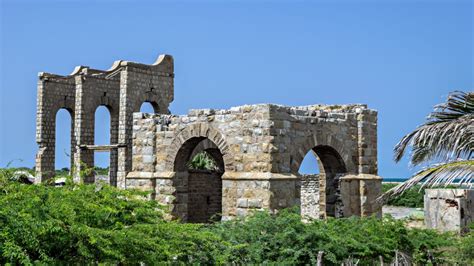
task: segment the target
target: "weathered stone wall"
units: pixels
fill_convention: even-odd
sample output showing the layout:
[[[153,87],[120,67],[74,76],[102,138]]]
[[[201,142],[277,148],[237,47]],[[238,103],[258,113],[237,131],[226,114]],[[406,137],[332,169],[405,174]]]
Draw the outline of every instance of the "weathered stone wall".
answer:
[[[37,116],[37,141],[39,148],[36,159],[37,182],[43,182],[54,175],[55,123],[57,111],[62,108],[67,109],[71,115],[73,122],[71,136],[71,169],[75,169],[77,174],[84,167],[94,167],[94,150],[110,150],[110,174],[109,179],[111,184],[124,188],[126,175],[131,169],[131,164],[132,113],[139,111],[142,102],[150,102],[158,113],[168,113],[168,105],[173,99],[174,90],[173,86],[173,60],[171,56],[161,55],[153,65],[147,65],[124,61],[116,61],[111,69],[105,71],[93,69],[83,66],[78,66],[71,75],[66,76],[44,73],[40,73],[38,85]],[[106,106],[110,113],[111,121],[110,146],[94,147],[94,127],[95,111],[100,106]],[[85,177],[84,182],[93,182],[95,177]],[[76,173],[75,179],[78,183],[81,179]]]
[[[221,210],[223,219],[246,215],[256,210],[267,209],[273,211],[303,203],[304,207],[314,206],[315,192],[301,199],[302,183],[304,193],[316,183],[301,179],[298,171],[306,154],[311,151],[317,156],[320,170],[319,181],[319,210],[313,209],[307,212],[320,217],[331,216],[369,215],[378,212],[378,208],[371,203],[379,191],[380,179],[365,177],[377,174],[377,113],[363,105],[316,105],[293,107],[270,104],[246,105],[224,110],[203,109],[190,111],[187,115],[169,115],[168,107],[174,96],[174,68],[172,56],[162,55],[151,65],[116,60],[111,69],[104,71],[82,66],[76,68],[71,75],[65,76],[41,73],[38,84],[37,141],[40,147],[36,159],[37,181],[41,182],[54,175],[55,118],[57,110],[66,108],[73,118],[71,165],[78,173],[83,166],[94,166],[94,152],[98,150],[110,150],[110,183],[122,188],[131,187],[151,191],[150,198],[169,205],[173,215],[184,220],[205,220],[210,212],[219,214],[216,193],[222,193]],[[216,160],[221,178],[205,184],[204,173],[190,172],[187,164],[192,156],[204,150]],[[110,145],[94,145],[94,117],[97,106],[106,106],[111,113],[111,134]],[[139,112],[142,102],[151,102],[156,114],[132,113]],[[211,190],[210,184],[222,190]],[[92,176],[82,181],[93,182]],[[207,206],[201,201],[205,195]],[[80,181],[77,174],[75,180]]]
[[[212,219],[216,220],[220,220],[220,216],[222,211],[222,182],[221,177],[222,173],[202,170],[190,170],[188,178],[188,206],[189,210],[188,215],[188,221],[202,223],[208,222]]]
[[[424,197],[425,225],[429,228],[433,228],[442,231],[454,231],[460,233],[468,232],[470,223],[474,222],[474,190],[464,189],[426,189]]]
[[[374,215],[381,218],[382,212],[382,205],[376,201],[377,197],[381,195],[382,191],[382,178],[376,175],[364,174],[360,174],[358,175],[345,175],[340,178],[340,188],[342,212],[345,216],[348,214],[359,216],[369,216]]]
[[[302,175],[300,182],[300,198],[301,206],[300,204],[301,214],[304,219],[317,219],[321,218],[320,213],[320,190],[319,186],[320,180],[320,175]]]
[[[75,146],[74,131],[75,99],[75,83],[74,78],[62,78],[56,75],[49,75],[45,73],[39,73],[37,100],[36,133],[36,141],[39,145],[39,149],[36,158],[36,177],[38,182],[44,181],[54,175],[55,165],[55,142],[56,114],[61,109],[66,109],[71,116],[71,155],[74,154],[74,144]],[[73,157],[71,157],[71,165],[73,165]]]
[[[224,173],[222,177],[223,195],[222,211],[224,219],[236,216],[243,216],[256,209],[266,209],[275,210],[299,204],[300,193],[298,169],[306,153],[313,150],[320,159],[324,193],[323,213],[332,216],[339,216],[338,204],[342,205],[342,200],[338,200],[338,176],[352,174],[358,175],[360,171],[373,173],[377,172],[376,155],[376,142],[368,139],[376,139],[374,132],[368,131],[367,135],[359,136],[362,127],[376,129],[376,112],[368,109],[362,105],[289,107],[267,104],[235,107],[228,110],[192,110],[186,115],[179,116],[169,115],[158,115],[137,113],[134,117],[133,128],[133,154],[132,171],[127,175],[131,183],[141,179],[155,179],[157,184],[168,184],[166,189],[157,189],[157,199],[164,203],[171,200],[175,206],[171,208],[188,212],[188,206],[177,198],[181,194],[176,191],[187,170],[185,166],[198,147],[211,146],[221,154]],[[342,215],[354,215],[348,212]],[[359,197],[356,202],[361,202]]]
[[[140,111],[141,104],[144,102],[150,102],[154,108],[155,113],[169,114],[168,106],[174,100],[174,67],[173,58],[168,55],[161,55],[153,65],[147,65],[130,62],[120,62],[120,66],[124,69],[120,72],[120,89],[119,134],[119,142],[125,146],[118,149],[118,160],[117,187],[125,188],[125,180],[127,173],[131,171],[132,161],[132,135],[133,113]]]
[[[77,147],[73,155],[75,169],[80,169],[85,166],[88,167],[94,167],[94,150],[79,148],[83,145],[96,145],[94,138],[95,130],[95,112],[99,106],[104,106],[109,110],[110,118],[110,144],[117,144],[119,123],[118,119],[119,103],[119,80],[116,76],[108,79],[104,79],[105,72],[88,68],[79,68],[78,73],[74,75],[76,87],[75,90],[76,94],[74,124],[76,129],[74,133]],[[110,150],[110,173],[109,180],[112,185],[116,185],[117,159],[117,150]],[[86,176],[84,182],[89,183],[94,182],[94,176]],[[80,182],[80,177],[77,171],[75,177],[76,182]]]

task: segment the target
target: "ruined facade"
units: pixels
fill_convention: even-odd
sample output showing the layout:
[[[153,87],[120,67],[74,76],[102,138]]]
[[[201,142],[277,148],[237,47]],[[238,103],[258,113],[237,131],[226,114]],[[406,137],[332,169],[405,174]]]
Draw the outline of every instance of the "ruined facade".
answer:
[[[39,146],[39,150],[36,156],[36,173],[37,182],[42,182],[54,176],[55,158],[55,124],[56,114],[59,109],[66,109],[72,116],[71,147],[71,167],[74,171],[76,181],[79,181],[79,173],[82,168],[94,166],[94,151],[110,151],[110,184],[125,188],[125,178],[131,167],[132,114],[139,111],[142,102],[150,102],[156,113],[168,113],[168,107],[174,96],[173,88],[173,57],[166,55],[161,55],[153,65],[147,65],[124,61],[116,61],[110,69],[105,71],[93,69],[85,66],[77,66],[71,75],[63,76],[46,73],[39,73],[37,104],[37,119],[36,140]],[[94,146],[94,117],[96,109],[100,106],[105,106],[109,110],[111,119],[110,145]],[[93,182],[93,176],[85,177],[85,182]]]
[[[322,105],[291,107],[269,104],[237,106],[228,110],[193,110],[182,116],[134,113],[133,132],[132,171],[127,176],[127,187],[135,187],[153,191],[152,198],[170,206],[173,214],[184,220],[195,221],[195,202],[200,200],[200,214],[208,212],[205,202],[212,201],[210,195],[220,195],[221,201],[221,214],[224,220],[235,216],[244,216],[255,210],[266,209],[275,210],[301,204],[307,216],[314,218],[329,216],[371,215],[380,211],[374,202],[375,198],[380,192],[380,179],[377,175],[376,112],[363,105],[326,106]],[[197,179],[203,180],[205,174],[201,172],[198,176],[188,168],[188,163],[199,151],[207,151],[221,167],[213,173],[208,173],[208,181],[215,185],[199,190],[195,184]],[[305,156],[310,150],[318,156],[321,175],[302,177],[297,172]]]
[[[54,119],[58,108],[65,108],[71,112],[74,118],[74,128],[72,134],[73,165],[78,169],[85,165],[93,165],[93,150],[111,149],[110,174],[111,184],[121,187],[136,188],[151,191],[151,198],[169,206],[171,213],[185,221],[204,222],[213,219],[227,219],[237,216],[244,216],[255,210],[268,209],[272,211],[300,204],[304,216],[311,218],[380,214],[380,207],[373,201],[381,191],[381,178],[377,176],[377,113],[363,105],[318,105],[291,107],[270,104],[246,105],[224,110],[203,109],[189,111],[188,115],[168,115],[168,105],[173,99],[173,62],[171,56],[161,56],[155,64],[148,65],[119,61],[108,71],[93,70],[87,67],[79,67],[69,76],[64,77],[41,73],[38,92],[38,121],[37,140],[40,146],[37,158],[38,182],[47,179],[54,169]],[[94,146],[93,140],[94,110],[101,105],[107,106],[111,112],[111,146]],[[318,157],[320,175],[301,176],[298,171],[307,152],[312,152]],[[206,152],[216,163],[215,169],[209,170],[190,169],[189,162],[199,152]],[[155,114],[136,113],[144,101],[152,102],[155,107]],[[93,182],[91,177],[84,182]]]

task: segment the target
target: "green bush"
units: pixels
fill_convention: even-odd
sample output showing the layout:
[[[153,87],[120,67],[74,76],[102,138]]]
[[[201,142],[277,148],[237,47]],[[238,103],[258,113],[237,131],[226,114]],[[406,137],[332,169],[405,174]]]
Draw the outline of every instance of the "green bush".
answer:
[[[237,220],[206,225],[181,223],[163,220],[163,209],[157,202],[144,200],[145,193],[131,190],[122,190],[105,185],[77,185],[70,182],[62,188],[44,185],[28,185],[8,180],[13,171],[1,169],[0,177],[0,264],[98,264],[156,264],[161,262],[181,264],[249,264],[264,263],[303,264],[315,264],[319,251],[323,252],[324,263],[328,265],[339,264],[348,260],[357,261],[361,264],[375,264],[382,258],[386,262],[391,262],[396,252],[409,255],[419,264],[453,261],[458,263],[473,260],[474,236],[471,234],[461,239],[448,234],[441,234],[431,230],[407,229],[402,222],[387,218],[382,219],[372,218],[359,219],[354,218],[319,220],[303,223],[297,209],[282,210],[276,216],[262,211],[244,220]]]
[[[161,208],[156,202],[143,200],[143,193],[129,190],[120,190],[109,186],[97,187],[93,185],[69,185],[59,188],[43,185],[27,185],[14,182],[4,182],[0,196],[0,265],[8,262],[26,264],[37,262],[52,263],[69,263],[80,264],[99,262],[136,264],[140,262],[151,264],[162,261],[191,262],[203,262],[212,261],[219,244],[217,237],[201,230],[199,225],[163,221]],[[6,180],[4,175],[0,180]]]
[[[340,264],[348,259],[356,261],[363,265],[379,262],[380,258],[389,263],[397,252],[414,257],[414,262],[425,263],[429,253],[441,258],[445,255],[442,247],[453,245],[457,239],[448,234],[440,234],[430,230],[415,230],[407,229],[402,222],[389,218],[380,219],[376,218],[369,218],[363,219],[355,218],[316,220],[306,224],[302,222],[298,210],[282,210],[278,215],[274,216],[266,212],[259,212],[244,221],[235,221],[213,224],[210,229],[221,237],[225,241],[230,243],[226,255],[229,262],[239,263],[237,264],[280,262],[284,264],[297,264],[316,263],[318,252],[322,250],[324,263],[328,265]]]
[[[470,225],[471,230],[468,234],[461,238],[459,246],[459,249],[458,258],[462,261],[469,265],[474,265],[474,223],[471,223],[471,227]]]
[[[389,199],[387,203],[387,205],[407,207],[416,208],[422,208],[424,205],[424,188],[420,190],[421,186],[420,185],[416,185],[397,197]],[[388,183],[384,183],[383,182],[382,187],[383,192],[385,192],[392,188],[396,186],[398,184]]]

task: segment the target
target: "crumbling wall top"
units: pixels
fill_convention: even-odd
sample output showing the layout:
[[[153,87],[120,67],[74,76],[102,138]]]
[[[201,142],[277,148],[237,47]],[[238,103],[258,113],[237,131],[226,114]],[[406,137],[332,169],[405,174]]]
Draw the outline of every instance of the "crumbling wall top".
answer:
[[[107,79],[118,78],[119,76],[115,74],[121,71],[125,67],[129,67],[141,69],[152,69],[157,71],[164,72],[163,74],[167,74],[167,76],[174,77],[173,68],[174,70],[173,56],[164,54],[159,56],[153,64],[146,64],[134,62],[130,61],[120,60],[115,61],[109,69],[105,70],[94,69],[87,66],[80,65],[75,67],[73,71],[68,75],[62,75],[45,72],[39,72],[38,75],[41,80],[50,78],[61,79],[71,79],[76,76],[83,75],[88,76],[103,77]]]

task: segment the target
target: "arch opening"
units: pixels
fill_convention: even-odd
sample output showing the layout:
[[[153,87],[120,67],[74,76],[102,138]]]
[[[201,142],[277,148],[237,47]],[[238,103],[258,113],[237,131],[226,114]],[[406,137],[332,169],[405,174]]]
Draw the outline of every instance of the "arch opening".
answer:
[[[173,183],[176,189],[176,199],[173,211],[174,215],[188,222],[197,223],[205,223],[217,221],[221,220],[222,206],[222,176],[224,172],[224,162],[222,153],[212,141],[204,137],[195,137],[188,140],[182,145],[177,154],[174,163],[174,169],[177,174]]]
[[[300,165],[299,172],[301,176],[301,188],[300,186],[301,208],[302,214],[308,214],[311,218],[338,217],[342,217],[342,201],[340,193],[340,177],[347,172],[345,164],[341,156],[335,149],[330,146],[324,145],[319,145],[314,147],[308,152]]]
[[[94,145],[107,145],[111,143],[111,113],[108,107],[102,105],[96,108],[94,118],[95,116],[94,125]],[[110,181],[110,151],[94,151],[94,176],[96,181],[100,180],[109,183]]]
[[[146,113],[160,113],[160,109],[159,105],[155,102],[151,101],[144,101],[140,106],[139,112]]]
[[[71,111],[64,108],[62,108],[57,111],[55,119],[55,152],[54,156],[55,170],[57,176],[70,175],[71,173],[71,167],[73,164],[73,149],[74,145],[73,140],[73,134],[74,122],[72,118],[73,116]]]

